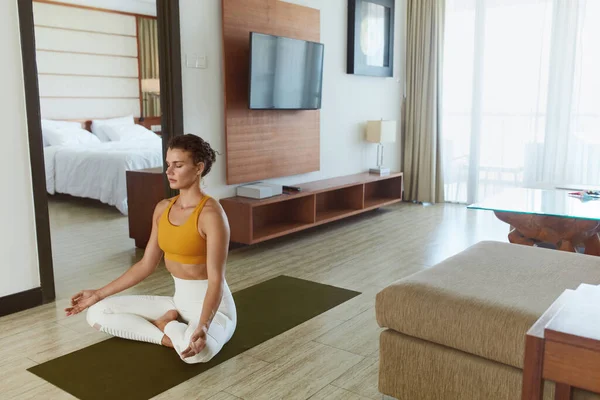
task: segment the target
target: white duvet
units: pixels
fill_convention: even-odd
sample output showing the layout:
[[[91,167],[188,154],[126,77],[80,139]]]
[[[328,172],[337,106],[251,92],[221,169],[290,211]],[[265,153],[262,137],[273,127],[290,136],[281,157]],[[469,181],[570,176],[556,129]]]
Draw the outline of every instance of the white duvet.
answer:
[[[47,192],[52,195],[55,194],[55,190],[54,171],[55,171],[54,164],[54,157],[57,150],[61,148],[60,146],[48,146],[44,148],[44,155],[45,169]]]
[[[47,190],[50,194],[61,193],[79,197],[91,198],[116,207],[124,215],[128,214],[126,178],[126,171],[158,167],[162,166],[162,140],[157,136],[150,136],[142,140],[107,142],[82,146],[50,146],[44,148]]]

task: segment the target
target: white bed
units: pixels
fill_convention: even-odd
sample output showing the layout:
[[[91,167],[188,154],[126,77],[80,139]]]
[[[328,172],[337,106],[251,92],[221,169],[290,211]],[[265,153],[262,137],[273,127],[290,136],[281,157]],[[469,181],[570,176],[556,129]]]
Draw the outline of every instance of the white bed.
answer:
[[[52,195],[56,194],[55,193],[55,180],[54,175],[55,171],[54,162],[54,157],[57,150],[61,148],[61,146],[45,146],[44,149],[44,156],[45,168],[46,182],[47,192]]]
[[[48,146],[44,148],[47,190],[49,194],[61,193],[79,197],[91,198],[116,207],[124,215],[128,214],[126,178],[126,171],[157,167],[162,166],[162,139],[153,134],[146,137],[134,140],[58,146]]]

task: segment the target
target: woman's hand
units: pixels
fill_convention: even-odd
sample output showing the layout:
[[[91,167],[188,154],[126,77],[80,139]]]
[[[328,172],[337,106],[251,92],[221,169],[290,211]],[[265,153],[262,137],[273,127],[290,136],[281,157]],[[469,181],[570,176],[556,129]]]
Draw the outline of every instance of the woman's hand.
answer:
[[[191,357],[201,352],[205,348],[206,344],[207,327],[205,325],[201,325],[197,327],[194,333],[191,337],[189,346],[181,353],[181,358],[186,358]]]
[[[97,290],[83,290],[74,295],[71,300],[71,307],[66,308],[65,311],[68,316],[77,314],[97,303],[101,298]]]

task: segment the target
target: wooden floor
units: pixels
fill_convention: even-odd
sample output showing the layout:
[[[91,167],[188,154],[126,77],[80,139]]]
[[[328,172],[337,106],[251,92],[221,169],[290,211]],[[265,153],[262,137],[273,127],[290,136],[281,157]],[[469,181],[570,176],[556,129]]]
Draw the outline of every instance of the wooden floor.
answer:
[[[156,397],[156,399],[205,399],[216,400],[249,399],[381,399],[377,389],[379,327],[375,320],[374,302],[376,293],[391,282],[431,266],[481,240],[506,240],[508,226],[497,220],[490,212],[467,210],[465,206],[447,204],[424,207],[406,202],[349,219],[257,245],[231,251],[228,262],[227,279],[232,292],[282,274],[360,291],[361,295]],[[50,209],[57,295],[57,302],[0,319],[0,398],[5,399],[73,399],[70,395],[27,372],[27,368],[108,338],[88,326],[83,315],[66,318],[63,312],[70,296],[80,289],[96,288],[115,278],[143,255],[128,237],[126,219],[115,209],[91,202],[68,199],[51,199]],[[156,273],[127,293],[171,295],[173,290],[172,279],[162,265]]]

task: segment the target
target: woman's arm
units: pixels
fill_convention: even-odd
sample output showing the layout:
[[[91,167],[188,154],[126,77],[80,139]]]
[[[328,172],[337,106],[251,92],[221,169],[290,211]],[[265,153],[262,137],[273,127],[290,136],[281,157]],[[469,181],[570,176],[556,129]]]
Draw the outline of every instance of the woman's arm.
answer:
[[[98,295],[102,299],[125,290],[134,286],[142,281],[154,272],[162,257],[162,252],[158,245],[158,220],[168,205],[170,200],[162,200],[155,208],[153,215],[152,227],[151,234],[142,259],[130,268],[118,278],[97,291]]]
[[[229,224],[226,215],[217,201],[211,198],[207,203],[199,218],[199,230],[202,226],[202,232],[205,234],[207,243],[207,264],[208,286],[207,292],[204,299],[203,308],[200,317],[199,324],[190,340],[190,345],[180,354],[184,358],[190,357],[202,351],[206,344],[206,336],[209,327],[220,305],[223,293],[223,284],[225,280],[225,268],[228,251],[230,234],[229,229]]]
[[[206,237],[207,247],[207,263],[208,289],[204,300],[203,307],[199,322],[199,327],[204,327],[207,331],[220,305],[223,293],[223,284],[225,280],[225,268],[228,252],[230,231],[227,218],[219,203],[215,199],[211,199],[207,202],[207,206],[203,212],[201,226]]]
[[[118,293],[131,287],[142,281],[152,273],[156,268],[162,257],[162,252],[158,245],[157,221],[165,210],[168,204],[168,200],[163,200],[155,207],[151,235],[144,253],[142,260],[135,264],[122,275],[107,285],[97,290],[83,290],[74,295],[71,299],[71,306],[64,309],[68,316],[78,314],[99,301],[111,295]]]

